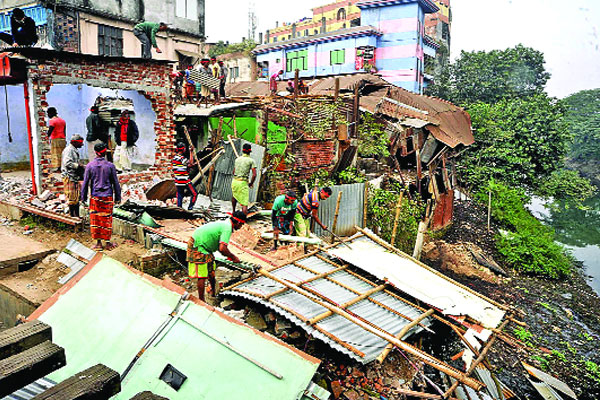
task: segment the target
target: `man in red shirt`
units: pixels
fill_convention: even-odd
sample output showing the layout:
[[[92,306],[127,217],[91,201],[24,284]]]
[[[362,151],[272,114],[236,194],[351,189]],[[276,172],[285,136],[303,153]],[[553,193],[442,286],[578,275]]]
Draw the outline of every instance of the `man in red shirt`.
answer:
[[[124,171],[130,171],[132,166],[132,160],[135,149],[135,144],[139,137],[138,127],[134,121],[130,119],[129,111],[123,109],[119,122],[117,122],[115,132],[115,140],[117,147],[115,151],[114,160],[115,167],[119,172]]]
[[[58,117],[56,108],[50,106],[47,110],[47,114],[49,118],[49,123],[48,136],[50,141],[51,157],[51,163],[50,167],[54,169],[58,172],[60,172],[61,165],[62,153],[66,146],[66,123],[62,118]]]

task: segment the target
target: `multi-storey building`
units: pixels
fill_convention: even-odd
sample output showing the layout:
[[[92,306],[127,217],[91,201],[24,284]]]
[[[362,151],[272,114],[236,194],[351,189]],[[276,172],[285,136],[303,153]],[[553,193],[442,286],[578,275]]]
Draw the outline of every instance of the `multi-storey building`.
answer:
[[[86,54],[131,57],[141,57],[141,45],[133,33],[133,27],[141,21],[162,22],[169,24],[169,29],[165,32],[158,32],[157,43],[162,53],[153,52],[153,58],[158,59],[180,60],[185,63],[205,52],[204,0],[104,0],[100,1],[78,0],[3,0],[0,12],[0,31],[10,31],[10,15],[14,7],[21,7],[26,14],[35,20],[40,37],[37,46],[49,46],[54,49],[78,52]]]
[[[431,63],[441,45],[424,31],[428,23],[431,28],[427,30],[438,38],[437,28],[442,29],[443,24],[436,21],[447,21],[449,46],[449,0],[338,0],[333,3],[313,8],[313,17],[303,19],[291,24],[284,24],[266,32],[265,43],[255,49],[261,76],[265,78],[281,69],[285,72],[284,78],[293,78],[295,69],[299,69],[301,77],[316,77],[363,72],[376,72],[390,82],[420,94],[433,72],[425,73],[425,65]]]

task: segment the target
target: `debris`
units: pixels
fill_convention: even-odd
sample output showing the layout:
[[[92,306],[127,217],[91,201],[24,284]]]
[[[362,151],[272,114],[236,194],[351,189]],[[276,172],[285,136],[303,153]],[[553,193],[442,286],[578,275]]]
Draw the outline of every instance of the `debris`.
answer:
[[[258,330],[263,331],[267,329],[267,325],[264,319],[261,314],[254,310],[250,310],[246,316],[245,319],[246,323]]]
[[[40,200],[44,202],[48,201],[51,198],[52,194],[49,190],[46,190],[39,195],[38,196],[39,200]]]
[[[566,384],[552,376],[532,366],[522,362],[523,366],[530,375],[541,381],[544,385],[549,386],[561,392],[574,399],[577,399],[576,395]],[[544,395],[540,390],[542,385],[532,383],[540,393],[543,397]],[[546,390],[543,392],[551,392],[551,390]],[[560,396],[555,398],[560,399]]]

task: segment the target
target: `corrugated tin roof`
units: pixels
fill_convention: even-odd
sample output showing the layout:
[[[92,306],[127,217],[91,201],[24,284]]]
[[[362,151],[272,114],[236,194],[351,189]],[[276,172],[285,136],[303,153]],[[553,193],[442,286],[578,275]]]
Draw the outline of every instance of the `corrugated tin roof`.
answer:
[[[459,284],[424,267],[407,255],[403,257],[395,253],[365,236],[358,236],[352,242],[352,250],[342,245],[328,251],[334,256],[356,266],[380,279],[385,279],[396,288],[429,305],[439,309],[446,315],[459,316],[467,315],[487,328],[496,328],[501,322],[506,312],[482,297],[459,286]],[[370,235],[376,236],[368,231]]]
[[[270,308],[289,319],[311,335],[321,340],[337,350],[362,363],[367,363],[375,360],[387,346],[388,342],[339,315],[333,314],[311,325],[305,322],[329,310],[309,298],[292,290],[285,290],[283,285],[267,277],[261,276],[224,291],[223,295],[241,296]],[[393,335],[397,334],[412,320],[421,315],[422,311],[402,301],[382,289],[346,308],[348,312]],[[346,270],[339,270],[329,275],[304,284],[302,287],[319,297],[327,299],[332,304],[339,305],[349,302],[378,285],[357,276]],[[326,251],[322,251],[316,255],[308,256],[286,265],[270,271],[275,277],[297,284],[310,279],[320,274],[333,271],[338,266],[324,260],[332,257]],[[405,333],[404,338],[421,331],[422,327],[418,326]],[[429,327],[430,321],[426,318],[421,324]],[[275,292],[279,293],[266,298]]]
[[[319,364],[319,360],[270,336],[227,316],[216,309],[192,297],[185,299],[185,290],[167,279],[162,281],[133,269],[99,253],[78,275],[78,279],[70,281],[32,314],[31,318],[36,318],[50,325],[53,332],[53,341],[65,349],[67,365],[48,376],[51,380],[59,382],[90,366],[101,363],[122,374],[131,366],[121,385],[123,390],[113,399],[129,399],[144,389],[173,400],[196,398],[221,400],[226,392],[228,398],[295,399],[300,397],[309,384]],[[177,392],[159,379],[160,373],[168,363],[188,377]],[[146,349],[138,360],[133,361],[142,348]],[[205,360],[199,369],[198,360]]]
[[[2,400],[30,400],[40,394],[56,385],[57,384],[53,381],[44,377],[37,380],[21,389],[16,391],[9,395],[3,398]]]
[[[227,103],[216,105],[212,105],[208,107],[200,107],[195,104],[181,104],[176,107],[174,111],[174,115],[179,116],[209,116],[218,112],[240,108],[252,104],[247,102],[243,102],[241,103]]]
[[[363,227],[364,203],[364,195],[366,183],[356,183],[354,184],[348,184],[331,186],[332,194],[328,200],[321,201],[319,206],[318,213],[319,218],[329,229],[333,229],[333,225],[338,194],[342,191],[342,194],[336,228],[334,233],[340,236],[350,236],[356,232],[355,226]],[[330,234],[322,229],[319,225],[315,225],[315,229],[314,233],[319,236],[329,236]]]

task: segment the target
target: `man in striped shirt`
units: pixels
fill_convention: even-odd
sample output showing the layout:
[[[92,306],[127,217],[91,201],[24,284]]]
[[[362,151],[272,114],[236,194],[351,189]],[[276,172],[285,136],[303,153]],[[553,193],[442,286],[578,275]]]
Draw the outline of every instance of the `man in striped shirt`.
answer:
[[[184,195],[187,188],[191,194],[191,199],[187,210],[192,210],[198,196],[198,192],[193,185],[189,177],[189,171],[190,161],[185,157],[186,147],[184,143],[179,142],[176,146],[176,154],[172,161],[173,174],[177,191],[177,206],[182,207]]]
[[[294,224],[297,237],[298,236],[309,237],[310,233],[310,218],[312,217],[315,221],[318,224],[325,230],[327,230],[327,226],[322,223],[318,217],[318,209],[320,200],[325,200],[331,196],[332,191],[330,187],[325,187],[320,190],[315,189],[305,194],[297,206],[296,213],[294,217]]]

